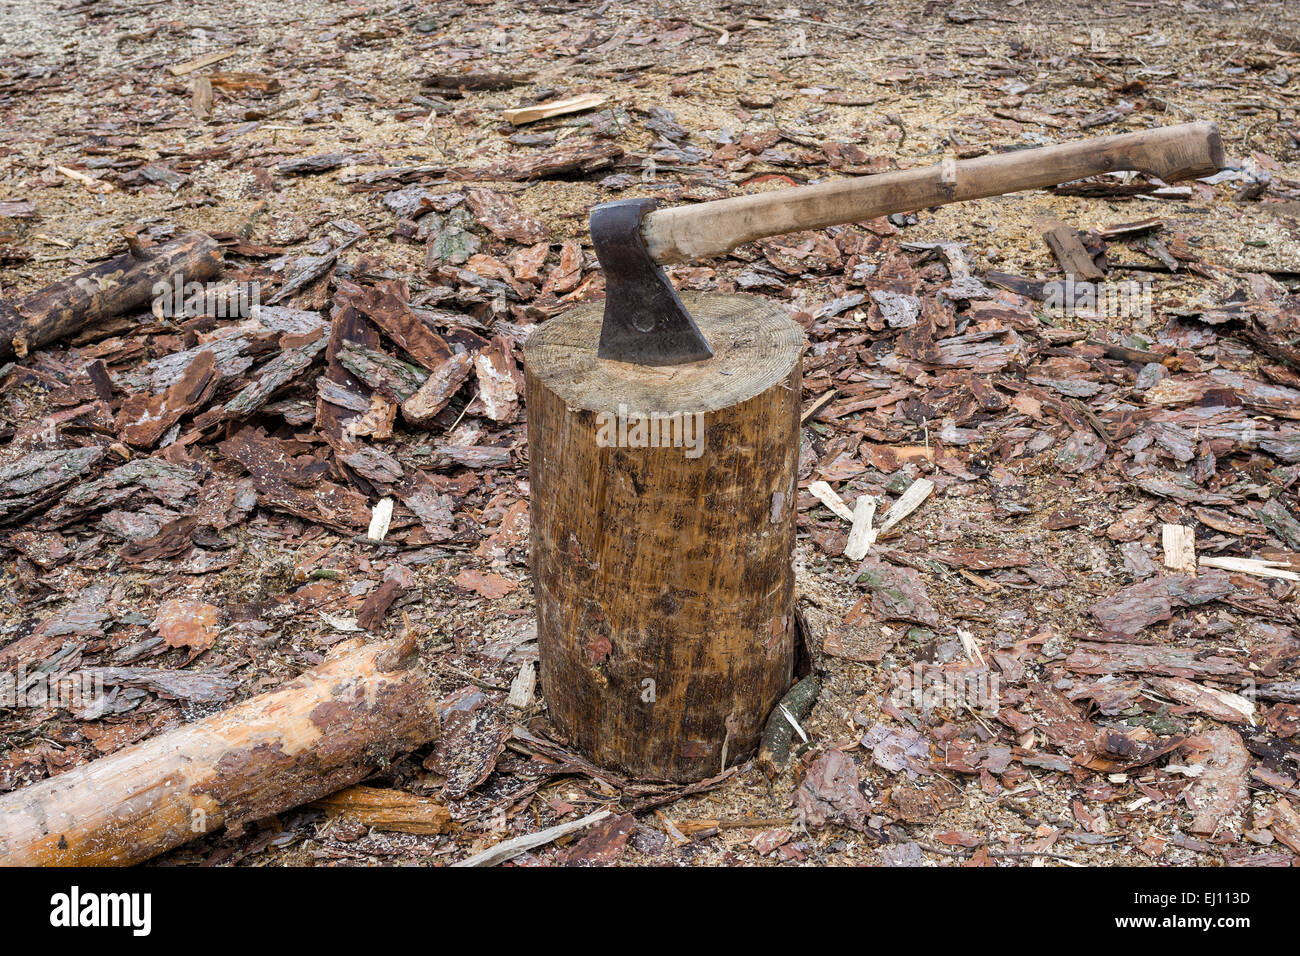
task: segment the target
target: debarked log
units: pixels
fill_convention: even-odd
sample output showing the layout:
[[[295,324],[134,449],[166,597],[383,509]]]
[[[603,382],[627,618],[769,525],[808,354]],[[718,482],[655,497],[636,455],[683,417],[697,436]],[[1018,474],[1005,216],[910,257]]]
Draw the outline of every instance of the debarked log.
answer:
[[[92,323],[142,307],[156,296],[155,287],[159,282],[171,287],[214,279],[222,269],[223,256],[215,239],[196,231],[165,244],[133,250],[99,264],[78,275],[58,281],[30,295],[13,306],[0,301],[0,360],[26,356],[29,352],[71,334]]]
[[[414,639],[339,648],[330,659],[274,691],[0,798],[0,865],[125,866],[144,861],[224,825],[234,831],[248,823],[318,799],[364,779],[385,760],[415,749],[438,735],[434,690],[418,661]]]

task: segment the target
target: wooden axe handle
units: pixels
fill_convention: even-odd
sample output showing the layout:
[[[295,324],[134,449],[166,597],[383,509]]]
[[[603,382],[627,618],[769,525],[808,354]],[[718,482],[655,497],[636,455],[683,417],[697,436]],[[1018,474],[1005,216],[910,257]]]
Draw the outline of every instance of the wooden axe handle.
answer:
[[[651,258],[662,264],[723,254],[742,243],[763,237],[869,219],[944,204],[1059,184],[1111,171],[1137,170],[1170,181],[1209,175],[1223,168],[1224,153],[1216,124],[1199,122],[981,157],[930,166],[737,197],[651,212],[641,226]]]

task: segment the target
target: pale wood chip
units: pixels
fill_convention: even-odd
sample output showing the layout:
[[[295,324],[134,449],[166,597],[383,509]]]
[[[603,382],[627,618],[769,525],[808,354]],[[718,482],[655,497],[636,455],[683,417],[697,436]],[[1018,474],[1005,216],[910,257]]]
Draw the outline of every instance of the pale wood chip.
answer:
[[[935,487],[934,483],[928,479],[922,478],[912,483],[903,494],[887,511],[878,530],[877,535],[884,534],[919,508],[932,493]]]

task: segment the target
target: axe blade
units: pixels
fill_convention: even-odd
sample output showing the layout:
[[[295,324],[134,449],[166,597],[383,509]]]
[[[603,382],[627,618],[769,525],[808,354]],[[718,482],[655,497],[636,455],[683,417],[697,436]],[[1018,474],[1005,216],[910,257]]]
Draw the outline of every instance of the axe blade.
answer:
[[[593,207],[590,217],[591,236],[606,280],[606,298],[597,354],[599,358],[651,366],[683,364],[710,358],[714,354],[661,267],[651,257],[641,230],[641,221],[658,203],[653,199],[643,198],[612,201]]]

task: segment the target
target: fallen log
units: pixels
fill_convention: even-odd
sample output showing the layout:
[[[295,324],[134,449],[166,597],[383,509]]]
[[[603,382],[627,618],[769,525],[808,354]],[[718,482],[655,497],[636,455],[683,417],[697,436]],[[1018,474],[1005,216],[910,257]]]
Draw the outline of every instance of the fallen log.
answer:
[[[438,722],[433,689],[418,662],[413,638],[353,647],[279,688],[216,714],[0,798],[0,866],[61,865],[133,865],[223,826],[235,831],[250,822],[323,797],[365,779],[384,759],[412,750],[437,736]]]
[[[212,279],[222,270],[223,257],[216,240],[197,231],[160,246],[143,248],[131,240],[129,252],[97,265],[80,274],[49,285],[13,305],[0,302],[0,360],[25,356],[32,350],[55,341],[93,323],[142,307],[155,297],[155,284],[172,285]]]

